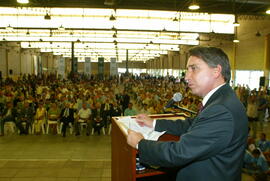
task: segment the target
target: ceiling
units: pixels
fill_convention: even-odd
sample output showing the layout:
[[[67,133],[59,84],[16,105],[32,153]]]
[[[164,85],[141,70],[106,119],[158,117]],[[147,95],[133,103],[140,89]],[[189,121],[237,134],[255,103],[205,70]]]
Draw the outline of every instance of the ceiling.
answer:
[[[162,10],[185,11],[189,11],[188,6],[191,2],[195,2],[199,3],[200,7],[200,12],[217,13],[235,13],[243,15],[265,15],[265,11],[270,7],[270,0],[30,0],[30,4],[26,6],[39,7],[68,7],[91,8],[104,8],[127,9],[139,9]],[[16,0],[0,0],[0,6],[19,6]]]
[[[219,43],[223,41],[230,41],[234,38],[234,28],[231,26],[235,19],[229,14],[246,15],[254,15],[262,17],[270,17],[264,13],[270,6],[270,0],[64,0],[28,0],[31,2],[26,5],[20,5],[14,0],[0,0],[0,7],[14,7],[1,9],[10,9],[5,12],[0,9],[0,41],[21,42],[21,46],[26,49],[39,48],[44,52],[52,52],[56,55],[63,55],[71,56],[71,42],[75,42],[75,56],[79,57],[92,57],[91,60],[103,56],[107,62],[112,57],[117,57],[117,61],[121,61],[126,59],[126,50],[129,49],[129,60],[136,61],[146,61],[154,57],[167,53],[167,51],[178,51],[181,44],[188,44],[195,45],[201,42],[205,43],[215,40]],[[133,14],[123,9],[162,10],[169,10],[169,12],[152,12],[133,11]],[[188,9],[188,5],[192,2],[197,2],[200,6],[200,10],[192,12]],[[110,16],[116,14],[117,21],[110,20]],[[46,13],[51,15],[51,19],[46,21],[45,17]],[[86,8],[81,10],[77,9],[56,9],[59,8]],[[90,8],[106,8],[101,12],[102,9],[87,9]],[[36,7],[34,8],[17,8],[22,6],[25,7]],[[65,27],[65,30],[60,30],[61,25]],[[14,29],[8,30],[9,25]]]

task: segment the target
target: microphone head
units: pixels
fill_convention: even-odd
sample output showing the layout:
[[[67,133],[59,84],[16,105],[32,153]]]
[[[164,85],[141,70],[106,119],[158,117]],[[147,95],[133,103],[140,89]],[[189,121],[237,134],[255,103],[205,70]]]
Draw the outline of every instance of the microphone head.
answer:
[[[173,98],[174,102],[178,102],[182,100],[182,94],[179,92],[178,92],[174,94],[172,100]]]

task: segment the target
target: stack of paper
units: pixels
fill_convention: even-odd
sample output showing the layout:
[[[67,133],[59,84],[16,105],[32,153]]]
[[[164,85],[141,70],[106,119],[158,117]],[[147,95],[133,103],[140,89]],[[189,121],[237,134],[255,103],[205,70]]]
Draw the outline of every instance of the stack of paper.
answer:
[[[143,135],[145,139],[150,140],[157,141],[159,137],[165,133],[165,131],[162,132],[154,131],[154,128],[150,128],[146,126],[141,126],[136,122],[135,118],[132,118],[128,116],[126,117],[122,117],[119,119],[118,120],[121,124],[126,132],[127,135],[127,129],[135,130],[133,131],[139,132]]]

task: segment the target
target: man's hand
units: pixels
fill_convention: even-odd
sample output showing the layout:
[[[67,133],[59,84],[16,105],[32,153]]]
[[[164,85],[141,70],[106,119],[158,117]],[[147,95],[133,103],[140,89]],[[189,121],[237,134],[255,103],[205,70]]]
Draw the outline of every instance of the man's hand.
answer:
[[[142,126],[146,126],[152,128],[153,128],[153,119],[148,116],[145,114],[140,114],[136,116],[136,120],[139,125]]]
[[[140,140],[144,139],[143,135],[142,134],[129,129],[128,128],[127,142],[131,147],[136,148],[136,146],[139,142]]]

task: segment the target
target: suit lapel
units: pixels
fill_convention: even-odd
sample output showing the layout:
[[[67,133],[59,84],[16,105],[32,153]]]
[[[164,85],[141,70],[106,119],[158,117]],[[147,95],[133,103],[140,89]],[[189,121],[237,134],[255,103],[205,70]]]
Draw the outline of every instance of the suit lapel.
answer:
[[[228,86],[230,85],[226,84],[222,86],[215,92],[214,93],[209,99],[204,106],[204,109],[208,106],[213,102],[219,99],[220,96],[225,95],[222,93],[229,91],[227,90],[231,88]]]

